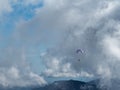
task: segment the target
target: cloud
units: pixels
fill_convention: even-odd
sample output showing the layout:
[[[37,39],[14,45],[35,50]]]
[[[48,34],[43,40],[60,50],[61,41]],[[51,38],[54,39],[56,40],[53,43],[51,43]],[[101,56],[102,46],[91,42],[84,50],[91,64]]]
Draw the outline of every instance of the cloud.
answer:
[[[12,87],[17,86],[24,87],[22,86],[40,85],[44,85],[48,83],[44,80],[44,78],[38,75],[32,71],[29,65],[26,60],[26,54],[24,53],[24,49],[15,49],[15,47],[13,48],[9,46],[9,48],[2,49],[0,62],[1,63],[0,66],[0,85],[2,85],[6,87]]]
[[[26,86],[43,85],[47,84],[45,80],[44,81],[43,77],[41,77],[36,74],[32,72],[24,72],[24,73],[20,71],[21,70],[16,67],[12,66],[11,68],[0,68],[0,73],[1,71],[0,75],[1,79],[0,77],[0,85],[3,85],[5,87],[12,87],[17,86],[22,87]]]
[[[69,62],[65,62],[64,64],[61,62],[62,58],[58,60],[57,58],[53,57],[49,57],[45,58],[45,61],[44,61],[47,65],[46,64],[47,68],[43,74],[44,76],[49,77],[93,77],[93,74],[88,73],[84,71],[78,72],[77,72],[72,68],[71,67],[71,63]],[[51,62],[48,61],[51,60]]]
[[[11,12],[12,10],[12,8],[9,0],[3,0],[5,1],[0,1],[0,15],[3,13],[7,12]]]
[[[36,5],[40,3],[42,3],[43,0],[27,0],[23,2],[26,4],[24,5]]]
[[[85,71],[81,69],[86,69],[85,72],[91,75],[91,73],[89,70],[90,67],[93,73],[96,66],[92,64],[94,61],[95,63],[95,59],[92,61],[91,62],[91,65],[87,63],[89,59],[97,58],[98,54],[96,52],[100,51],[96,49],[92,49],[92,48],[97,46],[93,44],[97,41],[97,37],[95,36],[94,35],[96,31],[91,29],[94,29],[93,25],[97,22],[96,19],[93,19],[93,15],[94,17],[96,14],[96,11],[100,8],[94,8],[95,6],[91,1],[78,1],[70,2],[66,0],[67,1],[63,1],[61,0],[60,3],[58,3],[53,0],[50,2],[45,1],[45,5],[47,5],[43,8],[43,12],[40,8],[39,12],[37,9],[37,14],[39,14],[42,19],[38,17],[37,20],[41,20],[38,22],[41,24],[42,24],[40,28],[44,30],[45,29],[46,31],[47,27],[52,32],[62,32],[61,36],[59,37],[61,42],[60,41],[60,45],[56,48],[53,48],[47,52],[48,56],[47,55],[43,56],[45,57],[44,61],[45,60],[46,65],[49,69],[45,72],[55,73],[56,71],[60,73],[64,73],[65,67],[62,72],[62,69],[58,67],[61,66],[64,66],[64,64],[66,68],[68,64],[66,63],[70,63],[70,69],[66,70],[67,71],[72,73],[69,73],[69,76],[73,74],[73,72],[77,74],[75,75],[82,73],[80,72]],[[87,56],[83,55],[83,56],[76,55],[75,51],[76,51],[77,48],[81,48],[85,51]],[[54,58],[57,58],[59,62],[59,66],[57,62],[57,64],[52,63],[53,60],[54,62]],[[78,62],[79,57],[80,58],[83,58],[84,60],[80,62]],[[87,6],[88,3],[91,7],[89,9]],[[50,5],[55,8],[48,8]],[[99,2],[95,4],[99,6]],[[47,16],[48,14],[46,13],[49,13],[49,17]],[[55,70],[55,67],[59,69]],[[60,7],[58,7],[54,6],[56,5]],[[98,64],[99,62],[99,60],[97,60]],[[52,23],[50,23],[51,21],[52,18]],[[91,21],[92,19],[95,21]],[[50,62],[50,60],[52,60],[51,63]],[[49,62],[51,66],[49,66]],[[40,21],[43,21],[43,23],[41,22]],[[84,10],[84,11],[82,10],[83,8]],[[56,37],[58,35],[57,33]],[[52,67],[53,65],[54,69]],[[92,40],[94,41],[89,41]],[[60,75],[63,76],[65,75]],[[77,3],[79,2],[79,4]],[[45,12],[45,16],[44,14]],[[93,14],[94,12],[95,14]],[[97,16],[96,18],[98,18]],[[81,75],[77,75],[79,76]],[[53,15],[50,15],[51,14]],[[93,27],[90,27],[91,26]],[[86,37],[87,36],[89,37]],[[94,53],[91,53],[92,52]],[[72,71],[69,71],[70,70]],[[48,74],[49,75],[48,73],[46,75]]]
[[[15,45],[19,43],[20,47],[25,47],[25,49],[29,49],[27,47],[31,46],[32,47],[40,46],[41,44],[48,48],[48,50],[41,55],[43,61],[46,69],[43,71],[43,75],[47,76],[56,77],[92,77],[113,78],[117,77],[118,79],[120,74],[118,68],[120,67],[119,64],[119,58],[120,60],[119,53],[119,44],[120,37],[119,28],[120,24],[119,17],[119,11],[120,11],[118,3],[120,1],[106,0],[100,0],[102,1],[94,0],[58,0],[60,1],[52,0],[44,0],[44,6],[41,8],[37,8],[35,14],[36,14],[34,18],[28,21],[22,20],[18,22],[16,22],[16,27],[13,34],[12,39],[13,41],[11,45]],[[76,51],[79,47],[85,53],[81,54],[77,54]],[[4,65],[9,66],[10,61],[8,64],[4,64]],[[33,77],[37,77],[36,75],[32,74]],[[22,64],[20,60],[20,62],[20,67]],[[12,71],[16,72],[16,69]],[[19,66],[19,63],[16,64]],[[5,78],[1,79],[4,80]],[[14,75],[17,76],[17,74]],[[19,55],[21,54],[16,54]]]
[[[18,5],[19,8],[31,8],[30,5],[35,6],[40,3],[40,0],[38,1],[34,0],[27,0],[24,2],[20,0],[3,0],[5,1],[0,1],[0,21],[2,22],[1,26],[0,35],[0,69],[0,85],[2,85],[6,87],[8,86],[12,87],[13,86],[22,86],[39,85],[45,85],[47,83],[44,79],[44,77],[38,75],[33,71],[31,69],[26,59],[28,59],[27,56],[28,53],[25,53],[29,50],[25,48],[27,47],[29,43],[25,44],[24,45],[25,40],[22,40],[25,38],[22,38],[22,33],[20,38],[17,33],[16,35],[16,30],[17,32],[20,30],[15,29],[14,31],[14,22],[17,22],[16,17],[19,17],[18,13],[20,13],[14,10],[19,10],[14,7],[14,5]],[[15,20],[10,20],[13,19]],[[26,6],[25,4],[26,2]],[[21,10],[23,9],[19,9]],[[22,11],[21,13],[23,13]],[[12,26],[13,24],[13,28]],[[18,36],[16,36],[17,34]],[[13,14],[14,13],[16,14]]]
[[[49,49],[43,57],[46,67],[46,72],[45,70],[46,75],[55,76],[72,76],[73,73],[75,73],[74,77],[75,76],[81,76],[77,74],[79,74],[83,71],[93,76],[97,76],[98,74],[99,66],[105,67],[109,67],[108,63],[109,59],[105,58],[106,52],[109,55],[107,51],[111,50],[109,51],[115,54],[114,52],[118,52],[117,46],[117,50],[113,52],[111,48],[113,48],[112,45],[114,46],[116,45],[111,44],[110,48],[106,47],[107,44],[109,44],[106,39],[106,36],[108,36],[112,34],[112,32],[117,32],[112,30],[115,29],[116,25],[114,24],[118,23],[114,17],[116,12],[117,15],[116,9],[118,11],[118,7],[113,5],[114,2],[117,5],[116,1],[99,1],[94,0],[94,4],[91,0],[79,1],[78,0],[72,1],[65,0],[65,1],[61,0],[58,2],[54,1],[56,0],[51,0],[49,1],[45,0],[44,3],[44,7],[41,9],[36,9],[36,17],[30,21],[28,22],[24,22],[23,20],[22,24],[18,23],[17,26],[17,34],[19,31],[20,38],[20,40],[24,41],[25,39],[25,44],[27,45],[31,43],[32,44],[41,43],[50,45],[48,44],[54,43],[55,47],[53,45],[52,49]],[[75,51],[77,49],[80,48],[84,51],[84,55],[76,55]],[[33,32],[32,34],[28,33],[28,31]],[[81,61],[79,63],[78,60],[80,57]],[[110,14],[113,13],[114,11],[114,14]],[[112,38],[114,37],[109,36]]]
[[[53,0],[49,1],[49,2],[45,1],[45,6],[41,9],[37,10],[37,14],[39,15],[37,18],[38,22],[41,26],[40,27],[41,30],[51,30],[51,32],[62,32],[59,45],[56,45],[56,47],[49,49],[43,57],[43,59],[47,68],[46,69],[45,73],[49,76],[67,76],[64,74],[64,70],[68,72],[72,72],[68,75],[69,76],[73,75],[73,73],[77,75],[77,74],[82,72],[82,71],[86,72],[91,75],[92,74],[96,77],[102,77],[106,76],[107,77],[112,78],[116,77],[119,78],[119,74],[117,68],[116,68],[115,72],[113,69],[115,66],[118,67],[120,66],[116,64],[119,63],[119,33],[119,28],[117,28],[119,25],[119,16],[118,18],[119,12],[118,14],[119,8],[118,1],[114,1],[112,0],[108,1],[104,1],[102,0],[98,2],[99,1],[94,0],[94,4],[92,0],[78,1],[79,0],[71,1],[62,1],[62,0],[58,3]],[[79,48],[80,48],[84,51],[84,55],[76,55],[75,51],[78,49]],[[100,71],[104,69],[102,69],[98,68],[100,67],[104,67],[106,71]],[[78,60],[80,57],[81,61],[79,63]],[[101,73],[107,71],[109,73]],[[69,65],[69,69],[68,70],[67,65]],[[59,71],[59,74],[55,74],[58,73]],[[61,68],[64,67],[64,69]],[[53,40],[55,39],[50,39]]]

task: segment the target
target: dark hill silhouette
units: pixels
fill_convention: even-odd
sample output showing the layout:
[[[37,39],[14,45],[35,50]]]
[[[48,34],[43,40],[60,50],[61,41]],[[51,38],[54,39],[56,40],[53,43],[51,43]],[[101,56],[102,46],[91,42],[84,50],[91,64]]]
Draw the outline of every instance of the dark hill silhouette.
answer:
[[[56,81],[50,84],[46,85],[42,87],[38,86],[21,87],[6,87],[0,86],[0,90],[120,90],[120,80],[118,79],[111,79],[110,84],[106,83],[106,85],[103,85],[105,84],[101,82],[101,79],[95,79],[97,80],[93,80],[88,82],[79,81],[75,80],[64,80]],[[104,86],[101,86],[102,85]]]
[[[51,84],[48,85],[42,88],[37,88],[32,90],[99,90],[97,89],[95,84],[90,84],[86,82],[79,81],[73,80],[64,80],[62,81],[56,81]]]

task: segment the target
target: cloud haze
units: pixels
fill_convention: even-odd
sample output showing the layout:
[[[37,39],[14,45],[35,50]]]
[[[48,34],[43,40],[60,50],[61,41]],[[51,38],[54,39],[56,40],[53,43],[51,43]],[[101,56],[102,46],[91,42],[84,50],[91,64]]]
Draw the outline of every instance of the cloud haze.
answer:
[[[19,50],[22,50],[22,47],[24,47],[25,51],[30,47],[37,47],[41,45],[45,45],[45,47],[49,49],[47,51],[42,53],[41,55],[41,59],[43,60],[45,67],[45,71],[42,72],[42,75],[49,77],[100,77],[108,79],[115,78],[119,78],[120,73],[119,72],[118,68],[120,67],[119,62],[120,64],[120,58],[119,54],[120,50],[120,42],[119,44],[120,36],[120,29],[119,31],[120,26],[119,11],[120,11],[119,6],[120,8],[119,4],[120,2],[118,0],[114,1],[115,0],[99,0],[101,1],[95,0],[58,0],[60,1],[52,0],[43,0],[44,4],[42,8],[36,8],[34,14],[35,12],[35,15],[33,19],[27,21],[23,19],[20,19],[18,23],[17,21],[15,24],[16,25],[13,31],[10,41],[13,42],[9,45],[14,46],[18,44],[20,45]],[[5,52],[5,56],[3,52],[3,59],[1,59],[2,65],[1,63],[1,68],[5,69],[3,68],[10,66],[10,72],[14,72],[14,76],[19,79],[19,74],[22,70],[20,71],[16,68],[22,67],[26,62],[26,60],[22,62],[21,60],[23,60],[20,52],[13,52],[12,55],[15,53],[14,61],[12,58],[12,56],[10,56],[11,61],[7,60],[10,58],[8,57],[11,53],[7,55],[6,52],[9,53],[8,51]],[[79,47],[85,53],[81,54],[77,54],[76,51]],[[37,78],[38,76],[29,73],[30,77],[32,76]],[[2,78],[1,80],[2,82],[6,79]],[[45,82],[44,80],[40,78],[41,81]],[[19,60],[15,61],[17,60],[19,56]],[[77,60],[80,59],[80,62]],[[2,60],[6,60],[5,62]],[[13,66],[14,64],[15,62],[15,66]],[[12,50],[15,51],[17,50]],[[7,62],[9,63],[4,63]],[[9,68],[8,71],[9,73]]]
[[[66,76],[66,77],[77,76],[94,77],[92,76],[106,78],[119,78],[119,70],[117,69],[119,66],[119,51],[120,53],[119,46],[119,5],[119,1],[108,0],[104,1],[88,0],[81,1],[77,0],[73,1],[67,0],[66,1],[60,0],[60,2],[59,3],[54,0],[52,0],[48,2],[46,0],[44,8],[41,10],[37,10],[39,23],[44,30],[48,29],[54,32],[62,32],[60,39],[60,43],[54,48],[49,49],[43,56],[43,59],[46,65],[46,71],[43,73],[48,76],[53,76],[57,77]],[[84,51],[84,55],[76,55],[75,51],[78,49],[79,48],[80,48]],[[78,60],[80,57],[81,61],[79,63]],[[85,72],[85,75],[82,75],[82,72]],[[58,33],[56,36],[59,35]],[[43,21],[44,23],[41,22]]]
[[[15,15],[11,13],[15,13],[18,13],[16,12],[15,12],[15,8],[13,6],[14,4],[18,4],[23,3],[22,5],[24,5],[21,7],[27,8],[26,4],[25,6],[23,1],[19,2],[19,0],[7,1],[9,0],[3,0],[5,1],[0,1],[1,2],[0,9],[0,19],[1,23],[0,34],[0,67],[0,85],[2,85],[6,87],[10,87],[19,86],[21,87],[26,86],[42,85],[47,84],[47,83],[42,76],[40,76],[32,71],[30,66],[26,59],[27,55],[26,53],[27,51],[25,47],[25,45],[21,44],[25,42],[16,37],[17,34],[15,32],[17,29],[14,32],[14,28],[15,26],[12,28],[12,26],[9,25],[12,24],[14,25],[14,20],[10,22],[8,21],[12,20],[10,19],[15,17],[15,16],[11,16],[9,15]],[[33,2],[32,0],[29,2],[30,1],[26,1],[27,5],[31,5]],[[7,17],[7,15],[10,16],[10,17]],[[16,18],[17,16],[17,14],[16,14]],[[20,20],[20,19],[21,18],[17,19]],[[11,27],[12,29],[11,31]],[[4,25],[5,24],[7,25]],[[4,29],[5,28],[7,29]]]

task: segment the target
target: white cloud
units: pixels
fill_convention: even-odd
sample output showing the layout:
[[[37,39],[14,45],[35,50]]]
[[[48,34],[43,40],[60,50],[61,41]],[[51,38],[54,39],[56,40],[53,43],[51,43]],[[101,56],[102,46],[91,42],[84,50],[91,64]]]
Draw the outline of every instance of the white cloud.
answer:
[[[8,75],[9,75],[13,78],[17,79],[20,78],[18,69],[14,67],[11,67],[9,71],[8,70]]]
[[[14,31],[14,37],[15,41],[19,41],[21,42],[23,46],[28,47],[28,45],[34,46],[43,44],[44,45],[48,45],[49,49],[42,55],[42,58],[46,67],[46,71],[42,73],[47,76],[60,77],[83,77],[81,76],[91,77],[93,76],[98,77],[99,75],[108,77],[106,78],[118,77],[118,79],[120,74],[118,69],[117,68],[119,68],[118,62],[119,64],[119,59],[118,55],[119,51],[119,37],[120,35],[118,34],[119,30],[120,21],[119,14],[120,8],[119,10],[119,5],[114,1],[113,0],[109,1],[99,0],[101,1],[95,0],[61,0],[57,2],[58,1],[52,0],[45,0],[44,3],[44,7],[37,9],[36,10],[36,16],[32,20],[28,21],[17,22],[16,27]],[[81,48],[84,52],[84,54],[79,54],[81,55],[76,54],[76,49]],[[114,69],[114,66],[118,67]],[[80,59],[80,62],[77,60]],[[104,71],[104,67],[106,68]],[[113,76],[109,75],[112,74]]]
[[[19,47],[19,49],[15,47],[14,48],[9,46],[9,48],[3,48],[1,53],[0,51],[1,56],[0,57],[1,61],[0,59],[0,84],[1,85],[8,87],[7,86],[13,87],[11,86],[22,86],[20,87],[24,86],[37,85],[45,85],[47,83],[44,79],[44,78],[36,74],[32,71],[31,71],[30,67],[27,62],[26,59],[26,54],[24,53],[24,49]]]
[[[89,78],[93,77],[93,75],[89,73],[84,71],[78,72],[77,72],[73,69],[71,67],[71,63],[67,62],[69,63],[64,63],[64,64],[60,62],[61,61],[55,58],[52,59],[48,58],[52,61],[50,62],[48,61],[47,63],[45,60],[45,62],[47,66],[47,67],[44,72],[43,75],[49,77],[49,76],[52,77],[89,77]]]
[[[115,39],[117,38],[111,37],[107,37],[104,42],[105,44],[105,48],[108,49],[108,53],[117,58],[119,58],[116,60],[119,60],[120,58],[120,54],[119,56],[120,52],[120,49],[119,40]]]
[[[43,79],[45,78],[41,77],[34,73],[29,71],[30,72],[24,72],[20,71],[17,67],[12,67],[10,68],[0,68],[0,85],[3,85],[5,87],[12,87],[17,86],[21,87],[25,86],[29,86],[34,85],[32,86],[37,85],[44,85],[48,83]]]
[[[26,53],[24,53],[24,50],[26,51],[26,49],[24,49],[23,51],[23,44],[20,42],[24,39],[21,40],[21,38],[20,40],[18,35],[17,37],[19,38],[15,38],[16,36],[14,36],[14,31],[13,34],[11,29],[11,34],[9,33],[8,37],[6,37],[7,31],[9,31],[10,30],[6,30],[7,29],[9,29],[7,24],[6,23],[10,25],[10,27],[14,26],[14,20],[11,20],[15,17],[19,17],[20,16],[15,16],[14,15],[19,14],[13,10],[16,10],[16,8],[13,8],[13,5],[24,5],[22,6],[17,6],[20,8],[25,8],[30,6],[28,5],[33,5],[35,6],[41,3],[43,1],[39,0],[22,0],[24,1],[18,0],[1,0],[0,3],[0,22],[2,25],[1,24],[0,36],[0,43],[2,43],[1,45],[5,46],[4,47],[0,46],[0,85],[7,86],[21,86],[38,85],[42,85],[47,83],[44,79],[44,78],[36,74],[31,70],[29,65],[28,64],[26,60]],[[10,12],[13,15],[14,16],[8,15]],[[5,32],[4,36],[1,32]],[[13,13],[17,13],[16,14],[13,14]],[[7,28],[5,29],[4,31],[4,28]],[[10,17],[5,17],[8,16]]]
[[[109,67],[109,66],[111,59],[115,62],[117,63],[113,57],[109,58],[107,58],[110,56],[113,56],[118,57],[119,49],[119,39],[118,39],[114,36],[116,32],[116,24],[120,25],[119,24],[119,17],[115,17],[120,14],[118,14],[119,8],[118,10],[119,5],[118,5],[117,1],[104,1],[102,0],[98,2],[99,1],[94,0],[94,4],[92,0],[84,1],[80,1],[76,0],[71,2],[66,0],[67,1],[62,1],[58,3],[53,0],[49,1],[50,2],[45,1],[45,6],[41,9],[37,10],[38,17],[36,18],[41,21],[37,22],[43,25],[39,28],[45,30],[47,29],[52,31],[50,32],[62,32],[63,34],[60,38],[62,42],[60,42],[60,45],[54,48],[50,49],[44,57],[45,63],[48,69],[47,69],[46,73],[54,76],[68,76],[72,75],[71,73],[80,73],[83,71],[88,72],[86,73],[91,73],[96,76],[98,75],[99,76],[98,72],[99,70],[98,66],[101,65],[101,66],[109,69],[111,73],[115,73],[114,72],[111,67]],[[85,51],[84,55],[77,56],[75,52],[77,48],[81,48]],[[56,58],[59,62],[60,63],[53,64],[54,58]],[[108,43],[107,40],[105,37],[108,35],[111,38]],[[69,70],[66,64],[70,62]],[[70,73],[66,75],[62,72],[67,72],[72,72]],[[80,57],[81,61],[79,62],[77,61]],[[109,72],[105,74],[109,76]],[[62,67],[64,67],[64,70],[62,71]],[[77,1],[80,4],[76,4]],[[106,57],[106,53],[108,56],[108,57]],[[41,20],[42,21],[44,22],[42,24]],[[49,63],[51,64],[49,66],[48,62]],[[108,67],[104,67],[107,65]],[[58,7],[55,6],[58,5]],[[42,19],[39,18],[43,17],[42,18]],[[105,41],[107,42],[103,42],[103,41]],[[52,7],[49,6],[51,5]]]
[[[109,1],[104,1],[100,4],[104,4],[100,6],[102,7],[100,8],[99,9],[99,13],[98,11],[99,16],[109,15],[109,14],[115,10],[118,6],[118,1],[115,1],[111,0]]]
[[[101,65],[102,66],[98,66],[98,73],[100,76],[101,74],[103,79],[107,78],[111,78],[111,73],[110,68],[106,66],[107,67],[105,67]]]
[[[1,0],[0,3],[0,15],[3,13],[7,12],[11,12],[12,10],[12,8],[9,0]]]
[[[32,72],[30,72],[30,76],[31,78],[36,80],[37,81],[39,85],[44,85],[48,83],[43,79],[45,78],[41,77],[38,75]]]

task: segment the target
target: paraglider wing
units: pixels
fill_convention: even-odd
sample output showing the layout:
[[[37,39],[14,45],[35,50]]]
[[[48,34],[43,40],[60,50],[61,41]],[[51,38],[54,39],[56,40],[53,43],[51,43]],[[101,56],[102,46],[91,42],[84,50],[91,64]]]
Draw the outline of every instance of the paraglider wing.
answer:
[[[84,53],[83,52],[81,49],[77,49],[76,52],[79,56],[80,53],[80,55]],[[78,61],[81,61],[79,57]]]
[[[84,52],[80,49],[78,49],[77,48],[76,53],[82,53]]]

